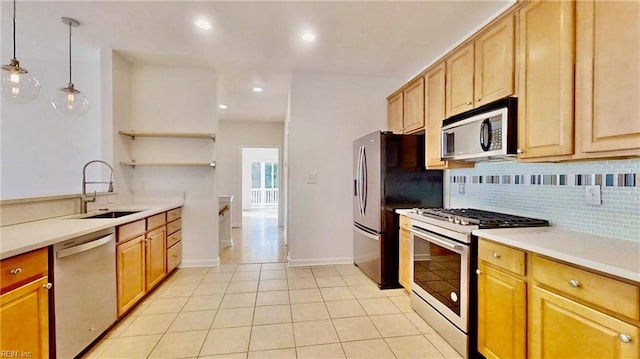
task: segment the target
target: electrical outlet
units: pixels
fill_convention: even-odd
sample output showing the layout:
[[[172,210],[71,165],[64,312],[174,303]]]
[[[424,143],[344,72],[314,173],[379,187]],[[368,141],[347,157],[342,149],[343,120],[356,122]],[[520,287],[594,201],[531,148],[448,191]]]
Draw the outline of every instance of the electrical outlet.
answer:
[[[587,204],[592,205],[598,206],[602,204],[601,198],[601,194],[600,185],[591,185],[585,187],[585,196]]]
[[[309,184],[316,184],[317,182],[317,175],[315,174],[309,174],[311,175],[307,175],[306,179],[306,183]]]
[[[462,183],[460,185],[459,183],[458,189],[458,193],[462,195],[466,194],[465,193],[465,185],[466,184]]]

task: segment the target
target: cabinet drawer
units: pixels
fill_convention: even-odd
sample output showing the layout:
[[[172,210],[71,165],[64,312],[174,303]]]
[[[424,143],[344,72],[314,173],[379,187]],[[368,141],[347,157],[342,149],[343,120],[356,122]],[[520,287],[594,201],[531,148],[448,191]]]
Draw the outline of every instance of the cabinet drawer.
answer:
[[[119,226],[117,228],[117,241],[122,242],[137,236],[144,234],[146,228],[145,226],[146,224],[144,219],[138,221]]]
[[[483,240],[479,240],[478,257],[481,260],[520,275],[525,275],[525,252],[499,244]]]
[[[167,237],[167,248],[171,247],[173,245],[182,239],[182,235],[181,230],[178,230]]]
[[[183,207],[179,207],[179,208],[174,209],[167,212],[167,221],[172,221],[176,219],[181,218],[182,208]]]
[[[0,280],[2,292],[17,285],[42,276],[46,276],[48,271],[48,261],[47,248],[43,248],[20,255],[8,258],[0,261],[0,266],[1,276]]]
[[[401,214],[400,218],[399,223],[400,221],[400,228],[402,228],[409,229],[411,226],[411,221],[409,217],[403,216]]]
[[[166,222],[166,217],[164,212],[159,214],[158,214],[147,218],[147,231],[155,229],[165,224]]]
[[[640,320],[640,288],[636,286],[601,275],[540,257],[534,255],[533,262],[533,276],[534,280],[558,291],[575,297],[636,320]]]
[[[170,234],[175,232],[181,229],[181,220],[179,217],[178,219],[168,223],[167,226],[167,233]]]
[[[169,272],[176,268],[181,261],[182,257],[182,241],[179,241],[167,250],[167,272]]]

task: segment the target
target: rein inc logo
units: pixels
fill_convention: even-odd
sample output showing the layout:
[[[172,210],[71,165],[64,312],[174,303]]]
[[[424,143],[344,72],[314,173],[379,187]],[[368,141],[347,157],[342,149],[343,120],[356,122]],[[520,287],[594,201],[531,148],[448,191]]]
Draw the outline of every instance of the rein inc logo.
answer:
[[[4,350],[0,351],[0,358],[30,358],[32,357],[32,353],[27,351],[9,350]]]

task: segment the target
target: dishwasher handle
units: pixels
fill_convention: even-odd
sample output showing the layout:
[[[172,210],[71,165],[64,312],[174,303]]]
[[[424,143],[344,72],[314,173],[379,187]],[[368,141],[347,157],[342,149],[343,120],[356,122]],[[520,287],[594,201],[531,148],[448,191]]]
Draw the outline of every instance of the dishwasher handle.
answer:
[[[90,250],[106,244],[110,242],[114,237],[113,233],[108,235],[89,242],[88,242],[72,247],[59,250],[56,252],[56,256],[58,259],[70,256]]]

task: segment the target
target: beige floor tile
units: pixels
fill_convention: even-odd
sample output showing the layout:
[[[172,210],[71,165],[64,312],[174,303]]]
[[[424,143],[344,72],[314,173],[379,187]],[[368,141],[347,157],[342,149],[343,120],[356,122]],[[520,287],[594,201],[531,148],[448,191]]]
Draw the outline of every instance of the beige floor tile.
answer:
[[[460,354],[443,339],[440,335],[435,332],[430,333],[425,335],[425,336],[429,342],[435,346],[437,350],[441,353],[444,358],[461,358]]]
[[[241,264],[237,265],[236,270],[236,272],[253,271],[260,271],[261,267],[261,264],[259,263],[255,264]]]
[[[237,328],[210,329],[200,352],[200,356],[216,354],[225,354],[232,353],[247,352],[248,350],[251,327],[241,327]]]
[[[291,290],[290,289],[289,293],[291,304],[301,303],[318,302],[322,302],[323,299],[318,288],[311,288],[313,289]]]
[[[212,273],[229,272],[234,272],[237,266],[236,264],[222,264],[217,266],[209,268],[209,269],[208,273]]]
[[[316,266],[311,268],[312,272],[315,277],[330,276],[337,276],[341,275],[339,273],[334,266]]]
[[[231,280],[234,281],[255,281],[259,280],[260,276],[260,271],[236,271],[233,275],[233,276]]]
[[[143,315],[159,314],[168,313],[177,313],[182,309],[189,298],[187,297],[177,297],[175,298],[161,298],[153,300],[140,314]]]
[[[339,340],[331,320],[323,320],[321,321],[310,321],[293,323],[295,336],[295,341],[297,346],[304,346],[333,343],[337,343]]]
[[[122,358],[132,359],[137,358],[146,358],[151,352],[162,336],[159,334],[154,335],[140,336],[131,337],[117,338],[101,353],[100,358],[107,358],[111,359]]]
[[[357,341],[342,343],[343,348],[348,359],[369,359],[373,358],[380,359],[394,359],[396,358],[383,339],[375,339],[373,340],[369,340]]]
[[[192,295],[195,296],[211,295],[218,294],[224,294],[228,285],[228,282],[216,282],[212,283],[201,283],[195,290]]]
[[[401,313],[400,311],[389,298],[383,297],[385,298],[373,298],[359,299],[360,303],[368,315],[393,314]]]
[[[409,297],[409,294],[406,289],[402,288],[398,288],[394,289],[390,289],[384,290],[382,292],[388,297],[404,296]]]
[[[178,268],[174,271],[174,275],[185,274],[204,274],[208,273],[211,267],[191,267],[187,268]]]
[[[253,321],[254,309],[253,307],[244,307],[246,308],[219,309],[212,324],[212,328],[223,328],[236,327],[251,326]]]
[[[189,298],[182,311],[197,311],[217,309],[219,307],[223,297],[223,295],[210,295],[206,296],[193,296]]]
[[[383,337],[407,336],[412,335],[417,335],[421,334],[420,332],[404,314],[390,314],[388,315],[377,315],[369,317]]]
[[[285,270],[280,270],[268,271],[262,270],[260,274],[260,280],[284,279],[286,279],[287,275]]]
[[[416,336],[409,336],[390,338],[386,338],[385,340],[398,359],[433,358],[443,358],[442,354],[422,335]]]
[[[287,268],[286,267],[285,263],[263,263],[261,267],[261,270],[264,271],[283,271]]]
[[[158,296],[158,298],[163,298],[184,297],[188,297],[192,295],[198,285],[194,284],[178,285],[174,284],[166,287],[162,290]]]
[[[347,275],[362,274],[362,272],[359,268],[352,264],[341,264],[339,265],[334,265],[334,266],[339,273],[341,275],[345,276]]]
[[[328,288],[320,288],[321,294],[325,301],[333,301],[340,300],[355,299],[355,297],[348,287],[330,287]]]
[[[306,267],[291,267],[286,270],[288,279],[295,278],[308,278],[313,277],[313,274],[310,268]]]
[[[290,303],[289,295],[289,291],[271,291],[267,292],[258,292],[257,297],[256,306],[273,305],[277,305],[288,304]]]
[[[86,354],[81,357],[84,359],[92,359],[99,358],[99,357],[114,340],[113,338],[107,338],[101,340],[92,347]]]
[[[346,300],[325,302],[327,308],[329,312],[331,318],[339,318],[361,316],[366,316],[365,312],[357,300],[352,299],[350,300]]]
[[[409,313],[414,311],[411,307],[410,300],[408,296],[391,296],[393,297],[389,297],[389,298],[396,306],[400,311],[404,313]]]
[[[286,279],[276,279],[272,280],[260,280],[259,286],[258,290],[262,292],[267,291],[287,290],[288,288],[288,283]],[[269,273],[271,272],[267,272],[265,273]]]
[[[161,314],[137,316],[129,326],[121,333],[119,337],[125,337],[145,335],[156,334],[162,334],[167,330],[177,315],[177,313],[170,313],[168,314]]]
[[[222,309],[234,308],[245,307],[252,307],[255,305],[256,293],[240,293],[236,294],[226,294],[223,298],[220,307]]]
[[[404,313],[405,315],[412,323],[422,334],[426,334],[435,333],[434,329],[420,317],[417,313],[413,312],[409,313]]]
[[[202,331],[194,331],[174,333],[168,333],[163,336],[151,353],[150,358],[178,358],[193,357],[197,356],[208,332],[206,329]]]
[[[337,343],[333,344],[327,344],[310,346],[296,347],[297,355],[297,359],[344,359],[345,355],[341,345]]]
[[[230,282],[233,275],[233,272],[213,272],[215,273],[210,273],[206,275],[205,276],[201,282],[202,283],[226,283]]]
[[[168,329],[167,332],[178,332],[209,329],[213,321],[216,314],[216,310],[211,310],[209,311],[180,312]]]
[[[354,274],[350,275],[342,276],[342,278],[347,285],[352,286],[371,286],[376,287],[376,284],[369,278],[366,275],[362,274]]]
[[[177,274],[172,277],[174,278],[172,282],[170,282],[174,285],[198,284],[202,281],[201,280],[205,277],[205,274]]]
[[[339,336],[341,342],[380,338],[381,336],[371,321],[368,317],[354,317],[350,318],[333,319],[333,323]]]
[[[329,319],[330,318],[324,302],[317,302],[315,303],[300,303],[291,305],[291,309],[294,322],[317,320]]]
[[[128,326],[130,326],[137,317],[138,316],[133,316],[129,315],[124,318],[113,328],[105,335],[105,338],[116,338],[120,336],[124,330],[126,330]]]
[[[292,322],[292,318],[291,309],[290,305],[276,305],[272,306],[264,306],[256,307],[254,316],[253,325],[275,324]]]
[[[295,348],[289,348],[287,349],[277,349],[273,350],[257,351],[249,352],[248,359],[296,359],[296,352]]]
[[[146,309],[154,300],[154,299],[147,297],[146,297],[131,310],[127,313],[127,317],[141,315]]]
[[[351,286],[349,287],[354,296],[359,299],[368,298],[386,298],[383,292],[376,287],[371,285],[367,285],[363,286]]]
[[[295,346],[292,323],[286,323],[284,324],[276,324],[253,326],[251,336],[250,351],[264,350],[286,348],[292,348]]]
[[[227,288],[226,293],[244,293],[257,292],[258,284],[258,280],[246,281],[233,281],[233,279]],[[245,272],[248,273],[250,272]]]
[[[208,356],[199,356],[198,359],[246,359],[248,354],[249,353],[245,352],[243,353],[236,353],[224,354]]]
[[[317,288],[317,284],[315,280],[315,278],[311,277],[307,278],[290,278],[288,279],[288,283],[289,289],[302,289]]]
[[[341,276],[323,276],[315,278],[318,285],[318,287],[322,288],[331,287],[346,287],[347,285],[343,280]]]

